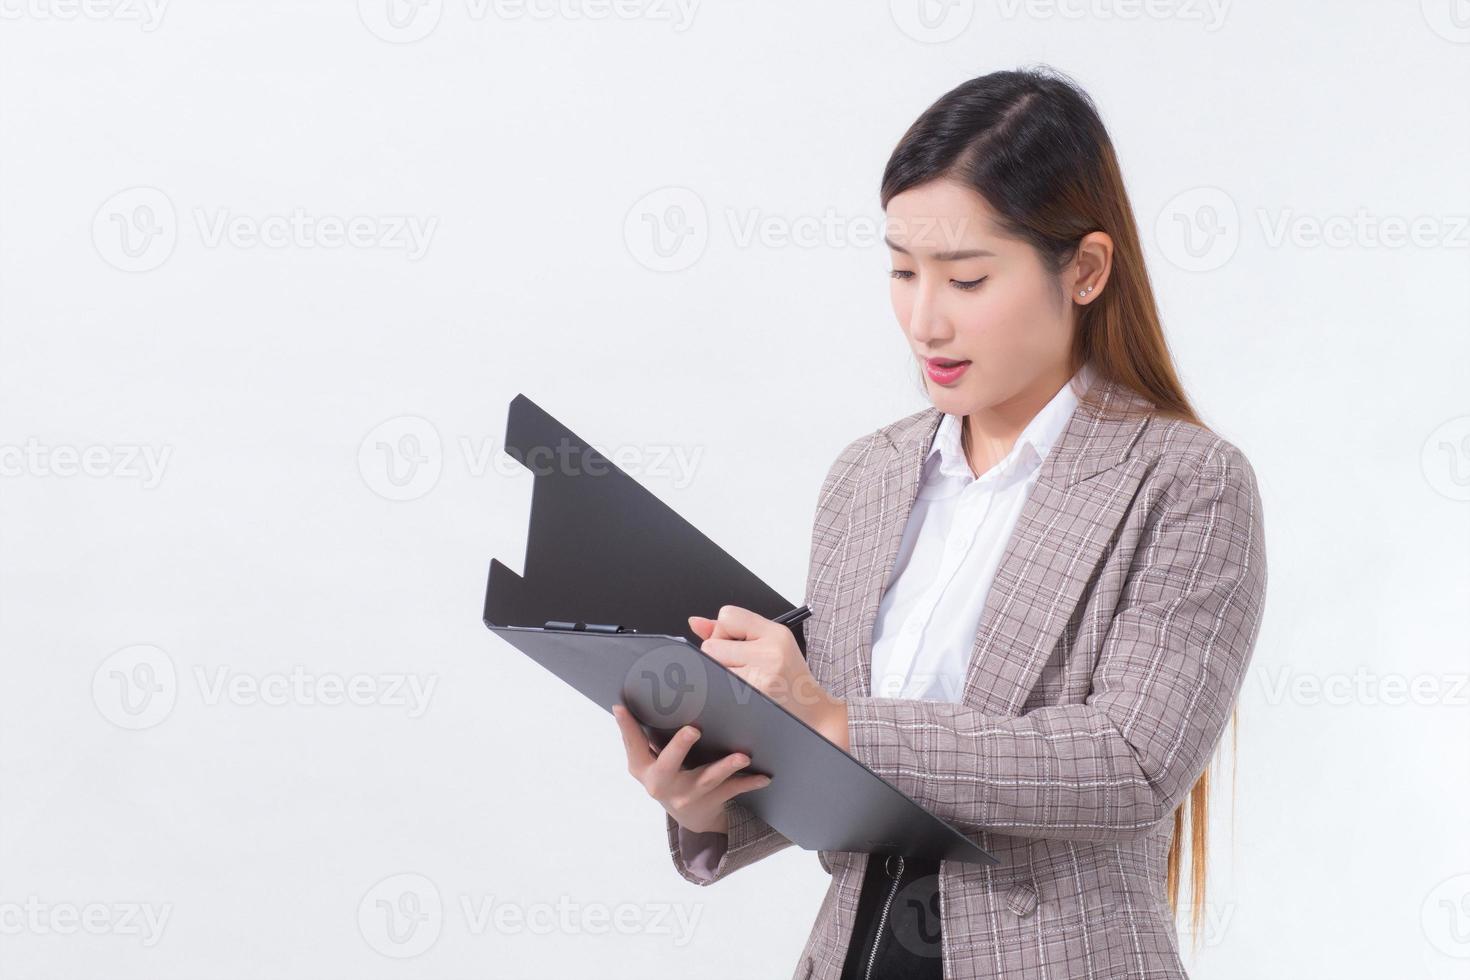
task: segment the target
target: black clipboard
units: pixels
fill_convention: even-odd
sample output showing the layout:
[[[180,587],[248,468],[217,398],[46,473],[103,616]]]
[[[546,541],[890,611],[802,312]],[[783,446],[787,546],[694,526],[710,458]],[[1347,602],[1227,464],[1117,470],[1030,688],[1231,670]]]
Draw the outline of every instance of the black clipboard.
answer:
[[[793,606],[709,539],[522,394],[511,401],[505,450],[535,474],[524,577],[492,558],[483,616],[486,627],[606,710],[619,701],[627,706],[655,746],[662,747],[683,724],[694,724],[703,733],[684,761],[687,769],[741,750],[753,760],[743,772],[771,774],[769,786],[739,794],[739,802],[800,847],[995,864],[997,859],[699,649],[699,638],[688,631],[687,614],[733,602],[773,619]],[[800,626],[792,629],[805,652]]]

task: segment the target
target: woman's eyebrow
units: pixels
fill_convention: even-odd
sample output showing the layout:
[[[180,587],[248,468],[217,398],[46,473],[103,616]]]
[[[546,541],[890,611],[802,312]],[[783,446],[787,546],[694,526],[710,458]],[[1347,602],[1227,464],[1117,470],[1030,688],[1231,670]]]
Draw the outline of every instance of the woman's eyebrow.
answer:
[[[938,261],[953,261],[977,257],[994,257],[995,253],[982,249],[966,249],[964,250],[956,250],[942,251],[934,253],[933,258]],[[883,241],[892,250],[905,254],[910,254],[908,250],[896,244],[885,236]]]

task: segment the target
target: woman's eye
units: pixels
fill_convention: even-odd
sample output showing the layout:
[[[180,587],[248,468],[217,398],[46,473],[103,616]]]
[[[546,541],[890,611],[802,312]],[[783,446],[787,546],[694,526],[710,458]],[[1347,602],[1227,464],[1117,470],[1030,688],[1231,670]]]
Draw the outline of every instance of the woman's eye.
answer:
[[[907,270],[899,270],[895,269],[890,272],[891,278],[899,280],[906,280],[911,278],[915,274],[911,271]]]
[[[957,288],[966,291],[973,290],[989,277],[982,277],[975,280],[967,281],[963,281],[951,280],[951,283]]]

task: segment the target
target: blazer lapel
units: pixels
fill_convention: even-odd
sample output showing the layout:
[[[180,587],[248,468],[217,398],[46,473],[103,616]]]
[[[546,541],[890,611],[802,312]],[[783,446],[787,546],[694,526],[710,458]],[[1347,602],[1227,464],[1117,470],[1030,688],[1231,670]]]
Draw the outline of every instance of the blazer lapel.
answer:
[[[872,635],[881,598],[896,559],[906,521],[916,500],[923,464],[943,414],[932,406],[904,429],[897,432],[886,453],[879,454],[869,473],[865,473],[850,505],[851,523],[839,575],[837,596],[852,598],[846,602],[849,614],[855,608],[858,616],[857,653],[846,658],[839,680],[837,697],[867,696],[871,690]]]
[[[987,598],[972,650],[961,701],[988,714],[1017,714],[1059,639],[1098,563],[1132,501],[1131,487],[1088,483],[1088,479],[1123,462],[1147,421],[1144,417],[1123,418],[1114,413],[1122,405],[1147,408],[1147,402],[1118,385],[1099,379],[1098,406],[1081,402],[1045,460],[1010,537]],[[850,537],[839,580],[838,595],[848,597],[859,623],[856,650],[840,671],[838,697],[869,696],[871,689],[872,635],[881,598],[889,582],[907,520],[916,500],[923,465],[943,413],[932,407],[894,434],[888,452],[877,460],[854,496]]]

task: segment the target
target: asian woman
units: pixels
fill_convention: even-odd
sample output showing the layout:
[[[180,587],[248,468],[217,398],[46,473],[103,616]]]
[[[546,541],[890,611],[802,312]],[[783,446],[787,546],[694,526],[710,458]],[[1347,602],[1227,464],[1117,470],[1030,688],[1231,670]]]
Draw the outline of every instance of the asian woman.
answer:
[[[909,977],[1185,980],[1175,922],[1187,851],[1194,925],[1203,909],[1209,763],[1233,714],[1261,623],[1267,578],[1261,501],[1252,468],[1240,450],[1200,421],[1180,385],[1164,335],[1115,151],[1092,100],[1071,80],[1049,68],[994,72],[965,82],[930,106],[898,141],[881,179],[893,307],[929,405],[850,442],[831,465],[817,496],[808,573],[805,659],[790,629],[735,605],[689,619],[706,652],[1001,860],[995,867],[831,850],[818,853],[831,882],[793,977],[832,980]],[[630,772],[664,808],[671,858],[684,878],[705,886],[792,844],[740,801],[770,779],[740,771],[753,761],[740,752],[686,771],[680,766],[699,733],[691,724],[656,752],[632,716],[616,708]]]

